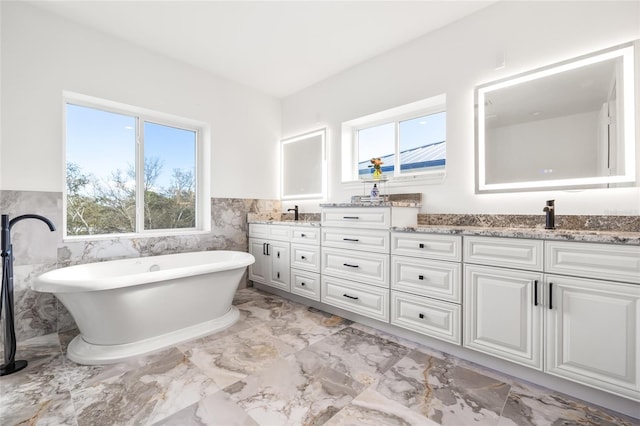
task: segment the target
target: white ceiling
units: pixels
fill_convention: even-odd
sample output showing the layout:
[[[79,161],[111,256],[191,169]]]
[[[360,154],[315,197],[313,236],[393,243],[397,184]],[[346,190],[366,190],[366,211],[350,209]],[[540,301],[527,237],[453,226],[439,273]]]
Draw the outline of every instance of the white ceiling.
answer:
[[[41,1],[25,0],[46,10],[149,49],[277,97],[285,97],[353,66],[435,30],[488,6],[497,1],[454,1],[450,0],[396,1],[131,1]]]

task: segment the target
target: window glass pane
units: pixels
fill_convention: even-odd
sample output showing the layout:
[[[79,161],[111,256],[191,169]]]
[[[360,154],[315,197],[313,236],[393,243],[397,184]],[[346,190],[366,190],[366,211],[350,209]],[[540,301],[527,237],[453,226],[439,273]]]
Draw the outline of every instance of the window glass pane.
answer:
[[[136,220],[135,211],[135,118],[129,116],[71,104],[66,105],[66,170],[67,200],[67,236],[134,232]]]
[[[380,158],[383,162],[382,173],[393,173],[394,167],[395,137],[395,123],[392,122],[364,129],[358,130],[358,173],[360,178],[367,177],[374,172],[371,162],[371,158]]]
[[[196,187],[195,183],[196,167],[196,132],[149,122],[144,122],[144,230],[159,229],[196,228]]]
[[[401,174],[413,173],[428,170],[431,168],[445,165],[446,157],[446,111],[399,122],[399,131],[400,170]]]

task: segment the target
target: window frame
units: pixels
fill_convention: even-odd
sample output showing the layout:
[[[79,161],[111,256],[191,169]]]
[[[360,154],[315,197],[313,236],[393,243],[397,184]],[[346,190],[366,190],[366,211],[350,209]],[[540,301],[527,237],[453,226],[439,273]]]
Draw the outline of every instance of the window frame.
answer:
[[[206,123],[174,115],[63,90],[62,105],[62,113],[63,147],[62,152],[63,224],[63,241],[74,240],[116,239],[123,237],[150,237],[207,233],[211,231],[211,204],[210,197],[211,175],[211,133],[210,126]],[[67,108],[68,104],[124,115],[134,118],[136,124],[135,147],[136,197],[136,228],[135,232],[83,235],[67,235],[67,189],[66,180],[67,150]],[[144,173],[140,172],[144,170],[144,122],[191,131],[195,132],[196,141],[195,152],[195,184],[196,188],[195,215],[196,226],[191,228],[144,229]]]
[[[369,179],[360,177],[358,169],[358,152],[359,148],[358,131],[394,122],[394,144],[395,156],[393,174],[387,172],[387,178],[389,182],[398,182],[415,180],[421,183],[427,183],[431,181],[439,182],[444,178],[446,165],[446,156],[444,165],[414,172],[400,173],[400,140],[399,135],[401,122],[441,112],[447,112],[446,103],[446,94],[442,94],[419,101],[375,113],[342,123],[342,183],[347,184]]]

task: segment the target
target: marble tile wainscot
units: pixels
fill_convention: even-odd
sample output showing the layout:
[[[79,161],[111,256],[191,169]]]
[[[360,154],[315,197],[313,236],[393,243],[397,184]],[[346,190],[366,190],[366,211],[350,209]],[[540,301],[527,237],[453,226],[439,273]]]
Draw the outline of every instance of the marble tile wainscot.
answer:
[[[545,314],[551,319],[546,329],[537,337],[541,341],[545,338],[544,352],[538,355],[547,358],[548,363],[553,362],[553,366],[543,372],[541,368],[524,367],[515,362],[505,362],[503,357],[454,344],[435,338],[430,338],[411,330],[371,318],[284,291],[257,285],[257,287],[301,303],[359,322],[402,338],[426,344],[435,349],[580,398],[640,418],[637,406],[638,383],[631,373],[637,370],[638,354],[634,352],[636,343],[622,340],[614,341],[616,352],[622,351],[628,362],[621,367],[619,361],[596,360],[596,365],[589,365],[588,358],[576,360],[562,358],[563,354],[550,349],[552,342],[557,348],[562,336],[550,324],[562,317],[557,311],[562,295],[573,296],[579,301],[581,294],[575,283],[593,285],[589,289],[599,292],[606,291],[608,285],[613,285],[616,295],[621,288],[627,292],[620,298],[607,299],[606,294],[601,301],[608,302],[604,309],[609,310],[618,302],[624,304],[625,314],[608,317],[609,325],[628,314],[633,314],[633,307],[640,305],[639,283],[635,283],[633,276],[640,276],[632,269],[640,264],[640,233],[635,232],[581,230],[559,230],[549,231],[537,228],[495,228],[467,226],[435,225],[426,226],[392,227],[390,233],[453,236],[471,241],[473,237],[496,242],[535,240],[546,250],[571,250],[576,245],[581,248],[605,249],[604,258],[597,267],[606,267],[607,249],[619,255],[620,250],[625,254],[627,273],[620,278],[599,276],[594,272],[575,272],[559,269],[565,266],[561,263],[546,260],[546,266],[540,266],[544,277],[554,277],[557,283],[553,290],[554,294],[560,290],[562,294],[556,294],[553,304],[553,310],[548,310],[548,282],[539,283],[538,303],[542,303],[540,317]],[[619,369],[612,372],[623,378],[617,381],[601,377],[588,370],[602,367],[602,361],[605,367]],[[574,374],[562,363],[574,361],[586,362],[581,371]],[[533,288],[529,287],[530,293],[523,289],[529,301],[533,301]],[[616,324],[617,328],[629,330],[629,324]],[[463,254],[464,265],[479,266],[467,261]],[[486,266],[502,270],[508,268],[492,265]],[[602,259],[602,252],[598,252],[594,259]],[[588,376],[594,376],[596,380],[591,382]],[[604,283],[605,288],[593,287]],[[597,345],[599,350],[607,345]],[[608,392],[599,389],[608,387]],[[544,257],[537,259],[542,262]]]

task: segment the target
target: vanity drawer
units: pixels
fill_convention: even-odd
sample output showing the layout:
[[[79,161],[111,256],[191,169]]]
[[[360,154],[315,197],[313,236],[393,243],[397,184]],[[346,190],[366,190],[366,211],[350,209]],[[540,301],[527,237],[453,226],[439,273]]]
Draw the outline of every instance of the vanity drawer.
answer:
[[[391,212],[389,208],[383,207],[367,207],[363,208],[322,208],[322,226],[331,226],[355,228],[367,228],[388,229],[391,224]]]
[[[322,245],[325,247],[330,247],[368,251],[383,253],[389,253],[389,247],[390,235],[388,231],[384,230],[375,230],[355,229],[351,230],[343,228],[329,228],[323,227],[321,231]]]
[[[392,273],[391,286],[392,290],[400,290],[408,293],[440,299],[456,303],[461,303],[462,296],[461,287],[461,282],[462,268],[461,263],[427,260],[397,256],[391,256],[391,269]]]
[[[524,239],[464,236],[464,262],[503,267],[539,271],[543,271],[543,241]]]
[[[254,238],[259,238],[283,241],[289,241],[290,237],[290,226],[286,225],[257,224],[249,224],[249,237]]]
[[[461,306],[459,305],[395,291],[391,291],[391,324],[438,339],[460,345],[462,333],[461,326]]]
[[[321,256],[322,274],[326,274],[348,279],[367,282],[365,283],[389,288],[389,255],[376,253],[371,253],[340,249],[323,247]]]
[[[461,261],[461,254],[462,238],[459,236],[412,233],[393,232],[391,235],[391,254],[410,256],[442,260],[457,261]]]
[[[347,310],[368,317],[385,322],[389,322],[389,290],[382,288],[322,275],[321,280],[321,302]]]
[[[290,266],[293,268],[305,269],[314,272],[320,272],[320,247],[302,244],[291,244],[291,249]]]
[[[316,273],[291,269],[291,293],[308,298],[313,300],[320,301],[320,275]]]
[[[307,244],[316,245],[320,245],[320,227],[301,227],[291,226],[291,242],[294,243]]]
[[[546,241],[546,260],[545,271],[550,273],[628,282],[640,284],[640,246],[629,246],[591,243],[573,242]]]

